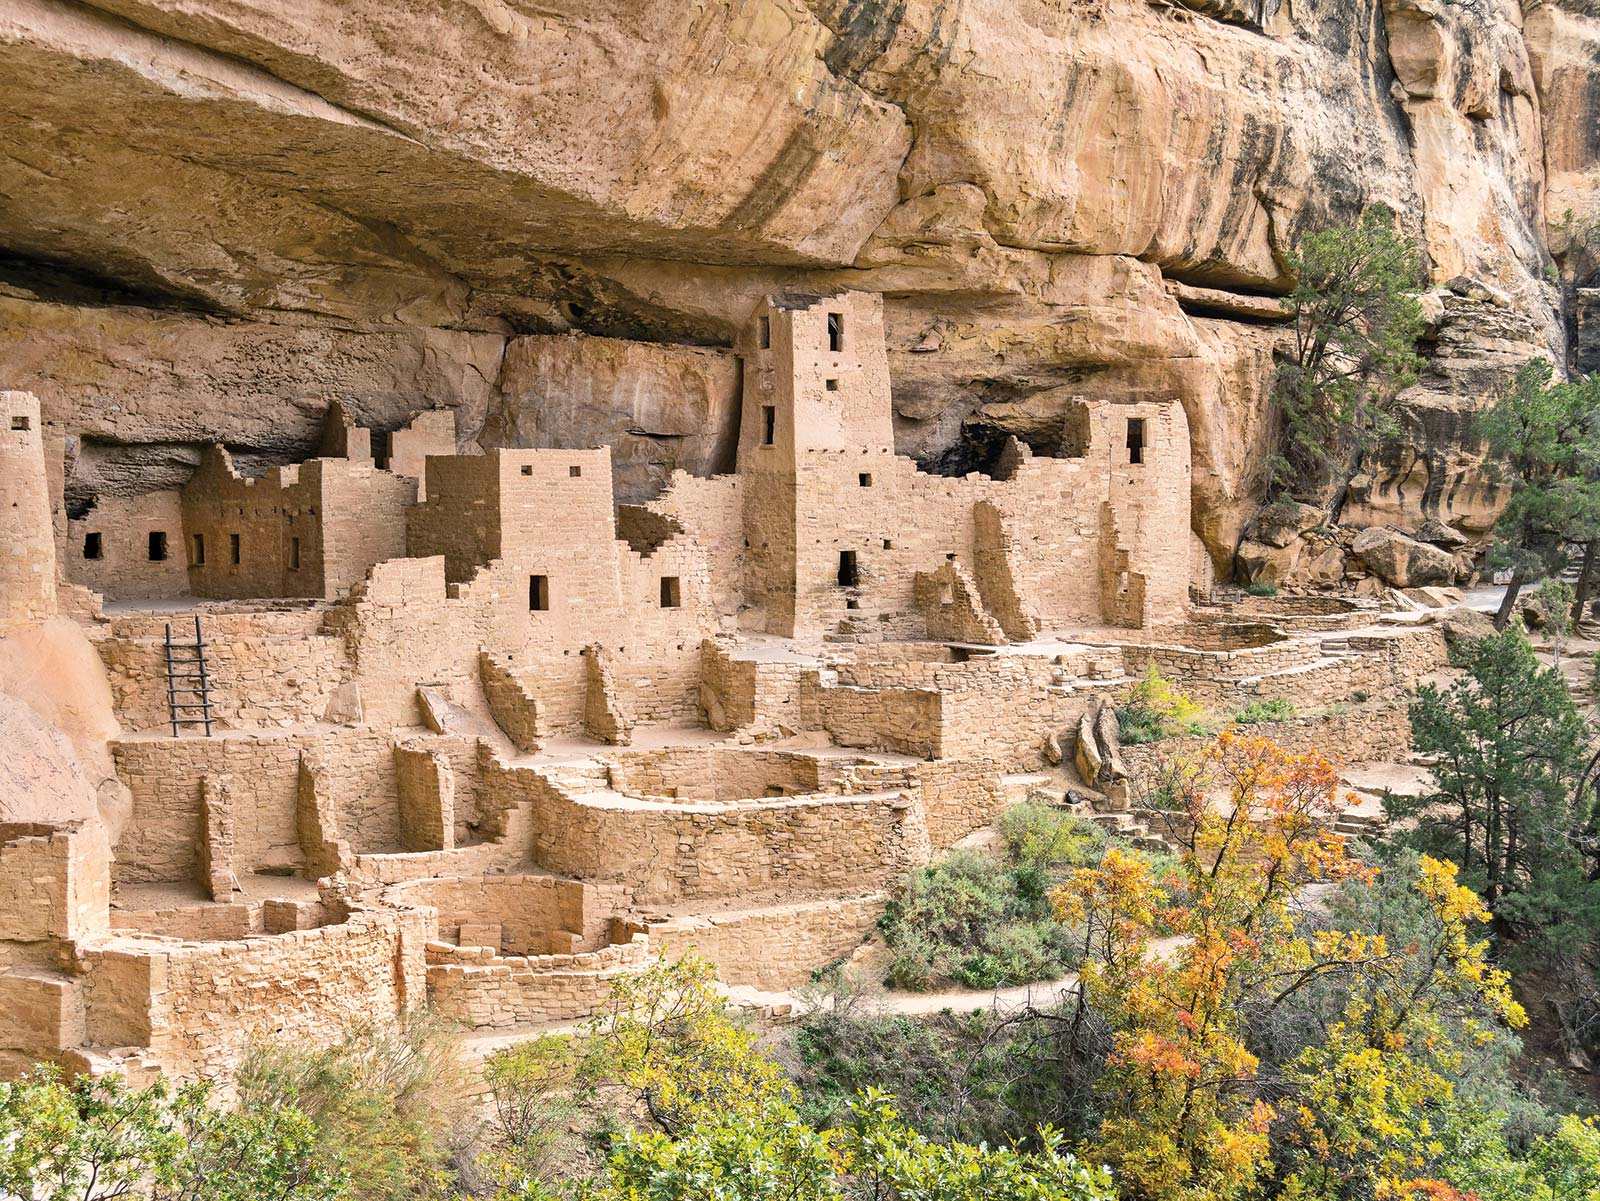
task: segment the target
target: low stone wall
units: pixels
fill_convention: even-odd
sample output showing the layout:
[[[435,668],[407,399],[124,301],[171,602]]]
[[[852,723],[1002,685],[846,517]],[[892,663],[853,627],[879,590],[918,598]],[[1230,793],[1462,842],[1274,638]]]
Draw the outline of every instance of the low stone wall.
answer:
[[[501,939],[495,949],[507,955],[541,955],[587,953],[608,946],[612,919],[626,899],[610,896],[604,887],[545,875],[509,875],[440,878],[410,881],[388,888],[383,895],[383,903],[403,907],[430,906],[437,914],[429,939],[438,942],[462,941],[456,934],[461,927],[498,927]]]
[[[607,753],[602,756],[612,788],[631,796],[701,802],[725,802],[743,799],[811,794],[823,790],[830,779],[841,773],[845,762],[826,762],[813,755],[779,751],[746,750],[726,747],[692,747]]]
[[[1297,718],[1286,721],[1257,723],[1239,728],[1248,735],[1269,738],[1290,754],[1304,754],[1314,750],[1343,763],[1398,760],[1410,755],[1411,731],[1406,706],[1398,704],[1355,707],[1343,712]],[[1154,769],[1160,761],[1194,754],[1214,740],[1209,737],[1168,738],[1155,743],[1123,746],[1122,757],[1131,777]]]
[[[673,961],[692,950],[715,965],[722,982],[771,990],[787,989],[805,983],[816,969],[851,954],[870,934],[887,901],[887,894],[877,892],[858,896],[807,901],[731,913],[679,917],[645,922],[653,948]]]
[[[499,1029],[528,1025],[581,1020],[600,1010],[608,1001],[613,980],[620,975],[643,971],[650,961],[647,936],[637,933],[626,943],[576,955],[503,956],[481,947],[458,947],[432,941],[426,946],[429,1002],[437,1013],[475,1029]]]
[[[87,1040],[92,1045],[148,1047],[148,1054],[173,1076],[226,1075],[236,1069],[253,1037],[267,1037],[317,1045],[335,1041],[357,1020],[390,1021],[424,1000],[425,978],[423,923],[420,915],[362,909],[335,925],[231,941],[187,943],[117,939],[84,951],[88,1021]]]
[[[534,862],[557,875],[629,884],[638,903],[664,904],[686,899],[734,896],[743,893],[788,890],[808,894],[850,891],[879,886],[926,860],[930,851],[921,806],[900,794],[800,798],[721,805],[654,803],[619,797],[570,796],[537,768],[504,768],[493,786],[533,802]]]
[[[919,794],[924,808],[930,841],[935,848],[946,848],[975,831],[991,824],[1008,803],[1000,778],[1000,766],[992,760],[963,761],[942,760],[922,765],[919,770]]]
[[[802,690],[802,728],[824,730],[839,745],[897,752],[932,759],[940,753],[941,731],[941,696],[935,691],[911,688],[863,688],[825,683],[813,672]]]

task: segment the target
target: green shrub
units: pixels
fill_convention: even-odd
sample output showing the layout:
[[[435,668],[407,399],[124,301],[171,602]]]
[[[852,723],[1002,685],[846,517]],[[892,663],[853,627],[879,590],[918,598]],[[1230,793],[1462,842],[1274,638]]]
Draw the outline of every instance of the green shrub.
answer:
[[[1244,591],[1249,595],[1257,597],[1273,597],[1277,595],[1279,590],[1275,583],[1259,581],[1246,585]]]
[[[1181,735],[1202,735],[1208,732],[1204,723],[1204,710],[1160,673],[1152,661],[1124,704],[1116,708],[1121,742],[1128,744],[1141,744]]]
[[[242,1109],[280,1108],[293,1103],[311,1120],[319,1153],[326,1161],[341,1163],[348,1174],[350,1201],[404,1201],[447,1194],[455,1183],[457,1154],[464,1154],[474,1136],[458,1039],[440,1020],[424,1012],[393,1026],[370,1021],[353,1024],[340,1042],[324,1049],[307,1049],[302,1043],[286,1041],[258,1042],[248,1054],[236,1080]]]
[[[1295,716],[1295,707],[1292,701],[1282,698],[1263,701],[1254,701],[1239,711],[1234,718],[1235,723],[1243,725],[1289,720]]]
[[[1006,845],[1009,860],[1017,866],[1037,866],[1055,876],[1068,868],[1093,865],[1099,862],[1106,842],[1105,832],[1095,823],[1059,808],[1030,802],[1006,809],[995,823]]]
[[[564,1166],[579,1150],[579,1138],[571,1132],[581,1108],[573,1096],[575,1060],[569,1038],[545,1035],[515,1044],[490,1056],[484,1063],[483,1078],[488,1087],[492,1111],[487,1148],[489,1175],[496,1180],[534,1180],[552,1184],[558,1178]]]
[[[346,1183],[340,1163],[319,1157],[311,1122],[293,1104],[241,1106],[231,1110],[216,1104],[212,1082],[193,1082],[174,1087],[164,1081],[133,1091],[115,1074],[97,1078],[65,1075],[57,1065],[39,1064],[16,1080],[0,1082],[0,1197],[46,1201],[108,1201],[136,1197],[148,1201],[252,1201],[268,1197],[281,1201],[344,1201]]]
[[[940,862],[911,874],[897,897],[890,902],[879,924],[893,955],[888,972],[889,984],[902,989],[925,990],[947,980],[969,988],[1005,987],[1061,976],[1073,965],[1073,946],[1068,928],[1057,921],[1048,902],[1049,875],[1037,861],[1026,864],[1004,862],[982,851],[956,851]]]
[[[1029,1137],[1041,1123],[1061,1120],[1069,1106],[1063,1094],[1068,1087],[1058,1056],[1061,1026],[1047,1017],[1007,1019],[988,1007],[915,1016],[885,1013],[862,1004],[851,980],[843,977],[793,1028],[787,1056],[800,1091],[802,1117],[814,1126],[828,1128],[848,1119],[849,1102],[868,1087],[893,1091],[905,1122],[931,1138],[1005,1145]]]

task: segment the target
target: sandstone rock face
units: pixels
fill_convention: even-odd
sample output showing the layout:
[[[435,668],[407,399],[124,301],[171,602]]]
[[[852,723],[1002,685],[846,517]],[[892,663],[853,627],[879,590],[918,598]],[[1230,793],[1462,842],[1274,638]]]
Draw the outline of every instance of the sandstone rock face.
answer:
[[[1374,526],[1358,534],[1352,544],[1352,551],[1363,563],[1388,584],[1401,588],[1453,584],[1455,580],[1455,562],[1451,555],[1437,547],[1411,539],[1392,530]]]
[[[1398,413],[1404,436],[1373,463],[1344,518],[1414,528],[1431,515],[1479,533],[1502,500],[1481,482],[1469,415],[1522,358],[1594,345],[1595,238],[1588,236],[1600,172],[1592,115],[1600,88],[1600,20],[1589,0],[1191,0],[1156,6],[1144,0],[711,0],[690,10],[666,0],[537,8],[501,0],[302,0],[11,0],[0,17],[0,384],[41,394],[75,501],[169,486],[191,470],[197,444],[220,437],[248,470],[303,456],[331,400],[382,431],[428,403],[456,407],[464,443],[616,444],[620,489],[637,499],[677,467],[706,472],[721,464],[738,406],[715,352],[765,293],[855,287],[885,293],[900,449],[939,471],[988,469],[1012,433],[1043,454],[1070,448],[1072,397],[1180,397],[1194,438],[1194,533],[1217,567],[1227,570],[1252,512],[1270,432],[1265,406],[1288,248],[1298,234],[1387,202],[1425,249],[1434,293],[1427,370]]]
[[[732,471],[737,444],[741,367],[735,355],[708,349],[662,346],[571,334],[562,336],[530,336],[511,339],[502,367],[497,395],[485,432],[485,442],[499,447],[555,447],[580,450],[595,445],[611,445],[618,500],[632,502],[654,497],[676,468],[703,475]]]

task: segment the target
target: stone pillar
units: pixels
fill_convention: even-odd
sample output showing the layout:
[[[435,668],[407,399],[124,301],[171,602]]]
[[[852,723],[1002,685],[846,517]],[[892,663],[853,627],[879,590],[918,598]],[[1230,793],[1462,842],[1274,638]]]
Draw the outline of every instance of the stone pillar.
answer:
[[[0,633],[24,623],[46,620],[56,614],[56,563],[54,535],[39,402],[30,392],[0,391],[0,548]]]
[[[410,852],[450,850],[454,845],[454,814],[455,784],[452,765],[444,756],[423,746],[413,743],[396,745],[394,749],[399,810],[400,841],[403,850]]]

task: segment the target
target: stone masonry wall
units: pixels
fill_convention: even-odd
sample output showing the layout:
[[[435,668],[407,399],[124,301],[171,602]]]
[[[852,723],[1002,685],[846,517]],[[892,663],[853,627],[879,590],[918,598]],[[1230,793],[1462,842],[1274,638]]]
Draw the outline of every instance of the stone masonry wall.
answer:
[[[715,965],[722,982],[770,990],[788,989],[806,982],[817,968],[844,957],[859,947],[874,927],[887,899],[884,893],[870,894],[781,905],[745,911],[673,918],[646,924],[653,950],[675,960],[692,950]]]
[[[124,942],[86,951],[84,964],[90,976],[90,1034],[113,1038],[111,1045],[144,1045],[165,1070],[177,1076],[225,1075],[237,1066],[253,1036],[316,1044],[336,1040],[354,1022],[389,1022],[424,1000],[424,942],[420,915],[359,911],[340,924],[236,941],[179,945]]]
[[[602,1009],[610,997],[612,982],[618,975],[645,970],[650,960],[646,937],[638,934],[628,943],[577,955],[496,956],[486,948],[460,948],[437,943],[427,945],[429,1002],[438,1013],[478,1031],[583,1019]]]
[[[334,692],[351,671],[342,639],[321,633],[322,614],[317,608],[249,613],[201,613],[213,716],[223,728],[284,727],[322,721]],[[194,642],[193,619],[187,615],[161,618],[126,614],[112,619],[110,634],[96,643],[108,673],[119,720],[129,732],[169,730],[168,686],[163,627],[171,621],[174,642]]]

